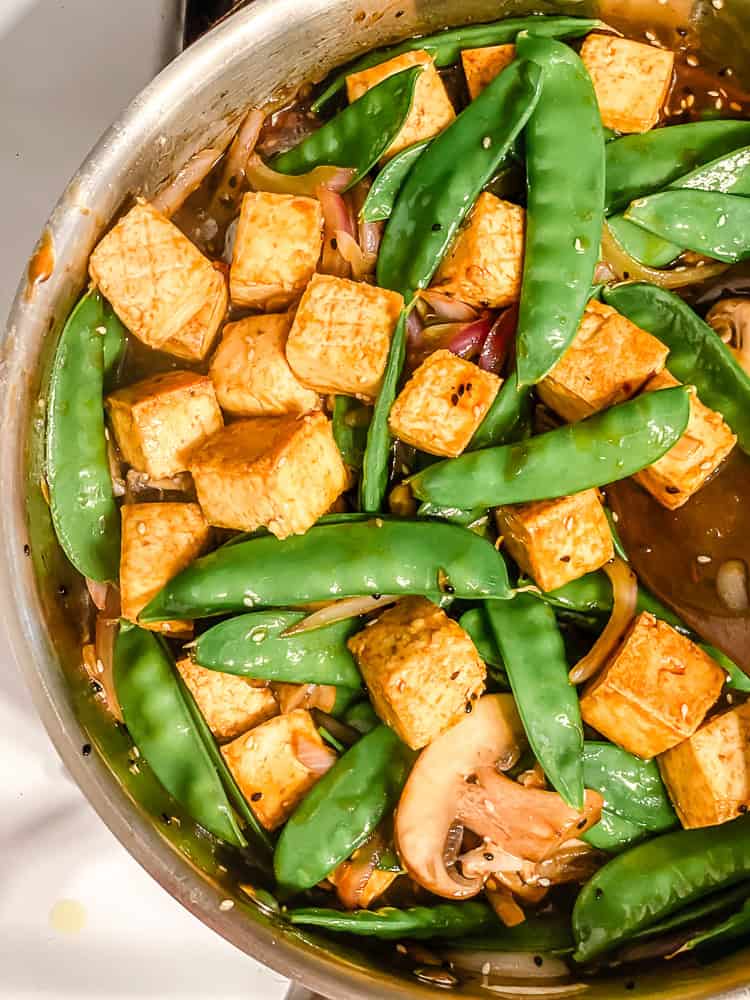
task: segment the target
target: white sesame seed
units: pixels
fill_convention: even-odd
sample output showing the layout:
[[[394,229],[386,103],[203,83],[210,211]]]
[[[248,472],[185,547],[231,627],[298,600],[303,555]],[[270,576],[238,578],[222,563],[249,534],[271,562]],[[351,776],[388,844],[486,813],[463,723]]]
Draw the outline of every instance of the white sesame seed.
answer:
[[[224,912],[231,910],[235,905],[233,899],[223,899],[219,905],[219,909]]]
[[[724,4],[724,0],[711,0],[713,8],[717,10],[721,10],[722,9]]]
[[[145,535],[147,530],[146,523],[140,520],[137,524],[137,531],[139,535]]]
[[[484,149],[489,149],[491,146],[491,139],[489,136],[485,136],[482,140],[482,145]]]
[[[723,99],[719,97],[714,103],[714,105],[717,110],[721,110],[722,109],[724,104]]]
[[[485,962],[481,968],[481,975],[487,977],[491,970],[491,962]]]
[[[699,555],[696,557],[696,561],[701,564],[707,564],[712,562],[711,557],[706,555]]]
[[[699,61],[698,57],[693,54],[688,54],[686,58],[687,64],[692,67],[696,67],[699,65]]]
[[[687,704],[683,703],[680,708],[681,716],[683,720],[687,718],[688,713],[689,709]]]

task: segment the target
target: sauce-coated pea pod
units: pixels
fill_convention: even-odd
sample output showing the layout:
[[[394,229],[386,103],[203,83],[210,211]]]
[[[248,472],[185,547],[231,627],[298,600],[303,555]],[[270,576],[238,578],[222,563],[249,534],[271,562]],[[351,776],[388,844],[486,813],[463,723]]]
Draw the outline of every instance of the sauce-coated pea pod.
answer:
[[[600,820],[592,827],[583,833],[581,838],[593,847],[611,854],[617,854],[652,835],[646,828],[603,808]]]
[[[718,336],[681,298],[665,289],[643,282],[619,285],[603,292],[605,301],[639,326],[651,333],[669,347],[668,370],[680,381],[694,385],[702,402],[722,415],[737,436],[743,450],[750,453],[750,378],[731,352]]]
[[[729,889],[713,894],[706,899],[680,910],[675,914],[633,935],[633,940],[637,940],[655,936],[698,921],[723,910],[728,911],[745,901],[750,895],[750,883],[744,882]]]
[[[417,906],[406,909],[383,907],[373,910],[359,910],[348,912],[318,907],[302,908],[289,911],[288,918],[293,925],[313,926],[336,932],[372,937],[387,940],[406,938],[418,939],[459,936],[497,927],[499,921],[490,907],[482,902],[468,901],[459,903],[445,903],[434,906]]]
[[[583,730],[577,693],[568,678],[569,667],[565,655],[565,648],[552,609],[531,595],[519,593],[513,599],[495,607],[496,602],[486,603],[484,609],[491,631],[500,650],[516,704],[531,748],[551,783],[568,805],[580,810],[584,804],[583,752]]]
[[[467,450],[473,451],[505,444],[527,435],[531,421],[532,399],[530,386],[519,390],[517,372],[512,371],[503,383],[490,408],[474,434]]]
[[[711,928],[698,931],[680,947],[679,953],[688,952],[698,948],[704,947],[709,944],[721,944],[739,938],[746,938],[750,933],[750,899],[746,899],[742,908]]]
[[[371,413],[361,402],[351,397],[340,395],[336,395],[335,400],[332,421],[332,428],[334,436],[343,460],[351,468],[360,469],[362,465]]]
[[[288,891],[297,892],[314,887],[365,842],[387,812],[395,806],[415,755],[404,746],[392,730],[383,725],[379,725],[353,745],[315,785],[292,815],[282,831],[274,855],[274,865],[277,881]]]
[[[511,594],[504,560],[491,543],[463,528],[443,522],[376,519],[313,527],[305,534],[281,540],[266,535],[217,550],[199,559],[172,580],[141,613],[141,620],[150,622],[180,618],[199,618],[257,607],[272,607],[375,594],[435,596],[442,592],[469,599],[507,599]]]
[[[410,111],[417,79],[423,68],[419,66],[391,75],[370,89],[292,149],[274,158],[272,168],[284,174],[301,174],[322,165],[330,165],[353,168],[355,172],[349,187],[371,170],[399,133]]]
[[[412,491],[420,500],[466,508],[514,503],[565,496],[625,478],[655,462],[677,442],[686,428],[689,416],[689,399],[687,387],[676,387],[645,394],[581,421],[555,429],[522,442],[473,452],[434,464],[410,479]]]
[[[471,25],[445,30],[433,35],[412,37],[396,45],[371,51],[351,63],[335,75],[330,83],[311,106],[316,112],[328,103],[345,85],[347,75],[372,67],[406,52],[424,50],[430,53],[438,67],[448,66],[458,61],[463,49],[491,46],[513,42],[520,31],[527,30],[535,34],[551,37],[566,38],[580,37],[593,30],[606,27],[602,21],[584,18],[531,15],[526,17],[510,18],[495,22]]]
[[[446,947],[457,950],[508,952],[527,952],[550,955],[563,955],[572,951],[574,946],[569,920],[565,916],[550,915],[540,916],[528,915],[522,923],[509,927],[500,926],[478,936],[471,935],[452,941],[445,942]]]
[[[56,535],[68,559],[81,574],[98,581],[116,580],[119,566],[120,518],[113,494],[107,455],[103,406],[104,373],[115,365],[124,344],[124,327],[98,292],[92,290],[80,300],[68,318],[58,344],[50,377],[46,439],[46,477],[49,490],[51,514]]]
[[[379,725],[380,721],[371,704],[369,701],[360,701],[348,707],[342,716],[342,720],[348,725],[362,734],[368,733]]]
[[[580,962],[587,962],[610,950],[632,935],[709,893],[747,878],[750,873],[750,816],[744,816],[717,827],[679,831],[665,834],[639,845],[611,860],[584,885],[576,900],[572,917],[573,929],[577,947],[573,957]]]
[[[604,216],[605,146],[596,94],[585,66],[573,49],[557,41],[521,33],[516,42],[518,58],[533,60],[543,69],[542,92],[525,130],[527,185],[526,240],[516,348],[518,383],[521,388],[539,382],[556,363],[575,335],[588,298],[598,257]]]
[[[585,786],[600,792],[604,798],[604,805],[607,810],[653,832],[665,832],[677,825],[677,819],[665,789],[656,763],[652,760],[642,760],[612,743],[588,741],[583,746],[583,773]]]
[[[373,182],[360,212],[360,217],[363,222],[384,221],[390,217],[397,196],[408,174],[431,140],[424,140],[403,150],[391,159],[379,172]]]
[[[356,688],[361,687],[361,677],[345,642],[359,627],[357,618],[344,620],[321,628],[284,637],[283,633],[307,617],[303,611],[261,611],[235,617],[222,622],[203,633],[195,643],[194,654],[196,662],[205,667],[225,673],[284,683],[309,683]]]
[[[243,848],[246,844],[210,755],[196,727],[182,694],[170,655],[160,637],[122,620],[114,649],[114,673],[115,687],[125,722],[135,744],[163,786],[200,825],[224,841]]]

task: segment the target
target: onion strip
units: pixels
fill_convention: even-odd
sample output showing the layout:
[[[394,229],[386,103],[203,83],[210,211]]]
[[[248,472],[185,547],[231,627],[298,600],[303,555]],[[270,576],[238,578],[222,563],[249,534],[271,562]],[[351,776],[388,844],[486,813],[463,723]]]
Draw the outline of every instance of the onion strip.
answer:
[[[350,168],[321,165],[302,175],[288,175],[276,171],[263,162],[257,154],[253,153],[248,160],[245,173],[248,182],[255,191],[315,197],[319,186],[338,193],[345,190],[351,182],[355,172]]]
[[[680,266],[670,270],[655,269],[641,264],[629,255],[617,241],[606,222],[602,232],[601,251],[603,262],[609,266],[619,280],[649,282],[668,289],[682,287],[718,276],[728,269],[729,265],[719,262],[688,267]]]
[[[569,674],[569,679],[572,684],[580,684],[589,679],[598,672],[615,649],[635,614],[638,592],[637,579],[628,564],[616,555],[613,560],[603,567],[612,584],[613,596],[613,609],[608,623],[590,651],[573,667]]]
[[[242,123],[229,148],[222,173],[208,213],[212,217],[216,217],[238,202],[243,189],[248,163],[259,137],[265,118],[264,113],[258,109],[251,109]]]
[[[302,736],[296,735],[292,741],[292,750],[294,755],[303,766],[320,777],[326,773],[336,762],[338,758],[336,754],[326,746],[321,746]]]
[[[420,292],[420,297],[428,306],[437,319],[443,322],[470,322],[478,318],[478,311],[466,303],[459,301],[433,289],[428,289]]]
[[[221,157],[223,150],[210,147],[194,154],[178,172],[173,179],[160,189],[151,201],[151,206],[167,217],[173,216],[189,197],[202,183]]]
[[[343,620],[360,616],[387,605],[395,603],[399,598],[393,595],[381,595],[377,597],[371,596],[364,596],[345,598],[315,612],[288,628],[281,634],[282,638],[324,627]]]

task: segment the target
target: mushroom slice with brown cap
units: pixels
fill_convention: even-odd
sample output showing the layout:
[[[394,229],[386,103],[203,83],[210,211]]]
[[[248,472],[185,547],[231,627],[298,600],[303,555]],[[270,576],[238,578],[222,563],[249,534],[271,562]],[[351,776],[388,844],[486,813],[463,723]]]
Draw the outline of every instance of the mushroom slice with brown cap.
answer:
[[[750,298],[733,297],[718,301],[709,311],[706,316],[706,321],[716,332],[722,341],[728,345],[746,372],[750,373]]]
[[[469,829],[497,849],[523,861],[541,862],[560,845],[599,821],[602,799],[596,792],[587,791],[583,813],[568,807],[557,793],[525,787],[497,772],[497,765],[516,758],[526,738],[511,695],[486,695],[476,703],[472,713],[437,739],[420,754],[402,793],[395,818],[395,838],[401,860],[413,880],[434,894],[451,899],[466,899],[481,892],[485,876],[464,877],[445,857],[452,841],[454,854],[459,829]]]

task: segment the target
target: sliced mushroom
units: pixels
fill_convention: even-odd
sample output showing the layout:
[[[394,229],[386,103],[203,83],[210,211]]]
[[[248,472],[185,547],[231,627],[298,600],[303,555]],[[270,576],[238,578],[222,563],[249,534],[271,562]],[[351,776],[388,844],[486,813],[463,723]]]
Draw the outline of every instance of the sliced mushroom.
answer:
[[[504,852],[523,862],[540,862],[551,855],[557,847],[599,821],[602,798],[596,793],[587,791],[583,813],[568,807],[557,793],[521,785],[497,772],[496,763],[518,752],[526,738],[511,695],[486,695],[477,702],[472,713],[422,751],[404,789],[396,812],[395,837],[401,860],[413,880],[438,896],[462,900],[481,892],[485,875],[480,873],[470,877],[459,873],[455,865],[446,860],[446,847],[452,843],[455,857],[456,833],[459,828],[471,830],[493,849]]]
[[[712,307],[706,316],[706,321],[717,333],[722,341],[728,345],[746,372],[750,373],[750,298],[733,297],[721,300]]]

